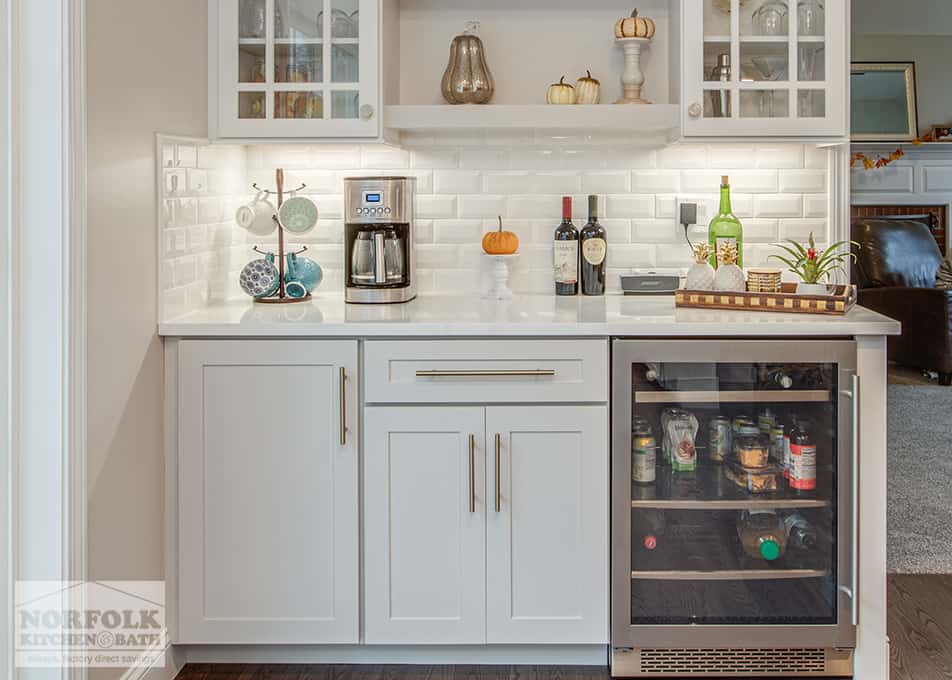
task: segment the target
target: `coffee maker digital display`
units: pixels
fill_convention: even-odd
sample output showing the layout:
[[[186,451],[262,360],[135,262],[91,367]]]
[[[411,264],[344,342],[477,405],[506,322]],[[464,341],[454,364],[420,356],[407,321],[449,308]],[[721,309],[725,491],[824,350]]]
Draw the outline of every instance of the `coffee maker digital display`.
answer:
[[[345,301],[349,303],[380,304],[408,302],[416,296],[412,229],[414,217],[415,178],[401,177],[364,177],[345,179]]]

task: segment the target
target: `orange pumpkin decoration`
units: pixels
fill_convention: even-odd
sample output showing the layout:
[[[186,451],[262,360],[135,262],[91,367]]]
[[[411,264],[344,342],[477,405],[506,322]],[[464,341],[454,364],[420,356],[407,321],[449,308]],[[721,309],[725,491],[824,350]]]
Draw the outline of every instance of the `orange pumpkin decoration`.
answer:
[[[513,232],[503,230],[502,217],[498,216],[499,228],[496,232],[489,232],[485,234],[482,240],[482,245],[484,252],[490,255],[509,255],[513,254],[517,251],[519,244],[518,236]]]

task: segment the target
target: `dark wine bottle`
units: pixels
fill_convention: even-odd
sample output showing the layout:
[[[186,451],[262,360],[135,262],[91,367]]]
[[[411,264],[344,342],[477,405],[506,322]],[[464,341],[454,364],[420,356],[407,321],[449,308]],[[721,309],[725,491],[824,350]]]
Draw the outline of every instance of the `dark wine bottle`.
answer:
[[[588,198],[588,208],[589,220],[580,233],[581,267],[582,291],[584,295],[604,295],[606,286],[606,266],[607,244],[606,231],[598,222],[598,197],[591,194]]]
[[[554,270],[556,295],[563,296],[573,296],[578,294],[579,260],[579,233],[572,222],[572,197],[563,197],[563,212],[562,223],[556,228],[554,236]]]

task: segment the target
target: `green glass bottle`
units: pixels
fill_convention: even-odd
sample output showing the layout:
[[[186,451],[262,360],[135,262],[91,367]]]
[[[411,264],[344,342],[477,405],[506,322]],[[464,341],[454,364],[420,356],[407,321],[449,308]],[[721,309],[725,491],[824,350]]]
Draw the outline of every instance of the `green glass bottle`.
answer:
[[[720,205],[718,214],[712,220],[709,227],[709,242],[712,252],[711,263],[715,270],[718,266],[718,252],[724,244],[732,242],[736,246],[738,256],[737,265],[743,268],[743,230],[740,220],[733,214],[731,205],[729,177],[723,175],[720,191]]]

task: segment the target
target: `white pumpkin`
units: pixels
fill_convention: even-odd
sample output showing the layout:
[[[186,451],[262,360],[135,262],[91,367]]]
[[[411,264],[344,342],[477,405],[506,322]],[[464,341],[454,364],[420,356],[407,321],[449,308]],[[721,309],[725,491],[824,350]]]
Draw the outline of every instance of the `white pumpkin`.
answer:
[[[592,77],[590,71],[586,71],[587,75],[578,79],[575,86],[577,104],[598,104],[600,99],[600,81]]]
[[[634,9],[629,17],[625,17],[618,20],[615,25],[615,38],[639,38],[650,39],[654,36],[656,29],[655,22],[651,19],[638,16],[638,10]]]
[[[548,87],[546,100],[548,104],[563,105],[571,105],[576,103],[577,97],[575,89],[572,85],[564,82],[564,76],[562,76],[559,82],[553,84]]]

